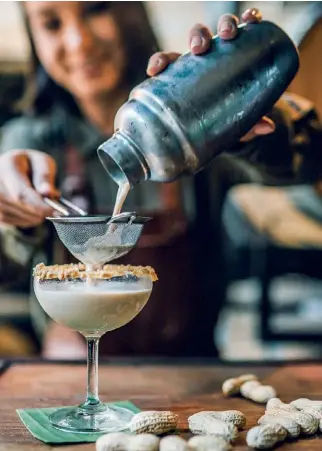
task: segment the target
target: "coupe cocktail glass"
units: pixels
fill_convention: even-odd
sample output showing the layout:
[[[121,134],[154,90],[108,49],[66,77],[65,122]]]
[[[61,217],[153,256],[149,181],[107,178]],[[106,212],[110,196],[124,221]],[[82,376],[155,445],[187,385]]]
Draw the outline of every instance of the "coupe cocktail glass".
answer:
[[[91,432],[112,432],[125,430],[133,415],[131,411],[123,407],[109,406],[101,402],[98,395],[98,347],[100,337],[107,332],[124,326],[137,316],[146,304],[152,291],[153,283],[152,268],[142,268],[138,277],[136,269],[142,267],[123,267],[127,270],[116,270],[113,277],[113,265],[109,265],[108,278],[104,278],[104,271],[92,271],[91,276],[87,275],[86,271],[75,270],[75,276],[68,275],[62,279],[61,273],[66,275],[66,269],[59,273],[59,267],[42,267],[35,270],[34,275],[34,290],[40,304],[47,314],[55,321],[81,333],[86,338],[88,349],[87,372],[87,393],[85,402],[78,406],[59,409],[51,415],[50,420],[53,426],[62,430],[82,433]]]

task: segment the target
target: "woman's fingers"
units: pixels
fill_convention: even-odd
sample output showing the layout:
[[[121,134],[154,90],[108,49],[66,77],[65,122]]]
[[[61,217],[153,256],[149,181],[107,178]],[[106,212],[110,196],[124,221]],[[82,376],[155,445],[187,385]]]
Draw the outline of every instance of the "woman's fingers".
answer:
[[[28,156],[31,168],[32,182],[33,188],[42,196],[46,196],[52,198],[58,198],[60,194],[56,187],[55,183],[56,175],[56,163],[54,159],[46,153],[33,150],[28,150]]]
[[[205,25],[197,23],[190,31],[189,34],[189,47],[192,53],[196,55],[205,53],[208,50],[213,34]]]
[[[204,24],[196,24],[191,30],[189,34],[189,46],[192,54],[199,55],[205,53],[208,49],[210,45],[212,37],[212,32]],[[168,65],[176,60],[181,55],[174,52],[169,53],[157,52],[150,58],[147,70],[148,76],[153,76],[163,71]],[[220,17],[218,22],[217,31],[219,37],[224,40],[230,40],[236,38],[238,31],[239,20],[236,16],[229,14],[225,14]],[[272,133],[275,129],[275,125],[273,121],[267,117],[263,117],[241,140],[243,143],[251,140],[258,136]],[[241,16],[242,21],[246,23],[259,23],[262,19],[262,13],[256,8],[249,8]]]
[[[192,53],[192,54],[199,55],[205,53],[209,48],[213,34],[209,28],[202,24],[198,23],[190,30],[189,37],[189,47]],[[174,52],[167,53],[163,52],[158,52],[150,57],[147,69],[147,73],[149,76],[153,76],[163,71],[168,65],[176,60],[181,54]],[[231,14],[225,14],[220,17],[218,22],[217,31],[219,37],[225,40],[235,39],[238,31],[239,19],[235,16]],[[242,21],[248,23],[260,22],[262,19],[262,13],[256,8],[248,8],[242,15]]]
[[[44,218],[41,213],[35,213],[33,209],[24,204],[9,200],[5,194],[0,194],[0,222],[21,227],[21,226],[30,227],[35,226],[43,222]]]
[[[217,32],[219,37],[224,40],[230,40],[235,38],[237,34],[238,30],[239,19],[235,16],[230,14],[225,14],[220,17],[218,21],[217,28]]]
[[[17,203],[22,206],[27,206],[33,211],[35,216],[42,215],[44,217],[49,215],[52,210],[46,205],[41,196],[33,187],[30,178],[30,174],[31,168],[28,150],[9,151],[1,156],[0,175],[0,181],[2,186],[4,187],[7,198]]]
[[[257,23],[261,21],[262,19],[262,13],[256,8],[249,8],[243,13],[241,17],[243,22],[250,23]]]
[[[265,116],[241,139],[241,142],[247,142],[253,139],[258,136],[265,135],[272,133],[275,131],[275,124],[272,120]]]
[[[179,53],[175,52],[171,52],[167,53],[163,52],[158,52],[154,54],[150,58],[147,69],[147,73],[149,76],[153,76],[163,71],[168,65],[176,60],[180,55]]]

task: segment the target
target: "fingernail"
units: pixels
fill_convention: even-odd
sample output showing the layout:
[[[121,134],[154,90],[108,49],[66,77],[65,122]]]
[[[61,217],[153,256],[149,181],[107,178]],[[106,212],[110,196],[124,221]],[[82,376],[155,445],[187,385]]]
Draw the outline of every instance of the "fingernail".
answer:
[[[262,124],[258,124],[257,128],[257,132],[260,134],[268,134],[274,132],[275,128],[276,127],[272,124],[268,123],[260,123]]]
[[[190,43],[191,49],[193,49],[197,47],[202,47],[203,43],[202,38],[198,35],[194,35],[191,40],[191,45]]]
[[[255,8],[250,11],[250,15],[255,19],[257,20],[255,21],[260,21],[262,19],[262,15],[260,11],[257,9]]]
[[[233,26],[231,22],[229,21],[223,21],[220,26],[220,32],[231,32],[233,30]]]
[[[148,67],[148,69],[151,69],[156,68],[160,66],[161,66],[162,63],[162,59],[161,58],[157,58],[156,60],[149,62]]]
[[[273,132],[275,130],[275,126],[272,124],[267,124],[269,123],[265,124],[264,129],[268,132]]]

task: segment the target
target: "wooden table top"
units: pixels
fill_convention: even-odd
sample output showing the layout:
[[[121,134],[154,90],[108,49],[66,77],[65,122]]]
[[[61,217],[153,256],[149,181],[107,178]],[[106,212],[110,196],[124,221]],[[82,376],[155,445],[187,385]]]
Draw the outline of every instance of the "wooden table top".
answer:
[[[322,399],[322,366],[314,363],[294,363],[286,365],[270,364],[225,364],[216,362],[194,361],[141,362],[137,361],[122,362],[114,361],[100,364],[100,396],[103,401],[113,401],[123,399],[131,400],[142,409],[173,410],[180,415],[180,429],[187,428],[187,416],[201,410],[221,410],[236,409],[245,413],[248,420],[247,428],[254,426],[264,411],[264,407],[239,398],[225,399],[221,393],[222,382],[227,378],[251,372],[276,388],[280,397],[286,402],[301,397],[316,399]],[[20,421],[16,413],[17,408],[58,406],[78,404],[83,401],[84,396],[86,372],[84,364],[38,362],[11,362],[1,371],[0,380],[0,451],[43,451],[52,449],[56,446],[48,446],[33,438]],[[286,450],[322,450],[322,436],[284,444],[279,449]],[[59,446],[59,451],[95,451],[94,444],[73,445]],[[233,449],[237,451],[247,450],[244,430],[238,439]]]

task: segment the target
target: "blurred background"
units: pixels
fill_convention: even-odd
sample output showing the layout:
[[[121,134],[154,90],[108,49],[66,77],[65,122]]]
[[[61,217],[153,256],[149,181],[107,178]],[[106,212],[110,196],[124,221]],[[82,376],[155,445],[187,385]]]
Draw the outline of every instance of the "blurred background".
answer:
[[[266,192],[251,192],[240,195],[237,190],[232,192],[223,187],[230,184],[219,164],[213,166],[213,177],[217,177],[210,196],[202,179],[196,180],[196,198],[207,199],[202,208],[212,203],[217,206],[211,214],[216,215],[213,227],[219,227],[224,246],[221,253],[216,254],[218,235],[208,237],[214,259],[210,255],[204,266],[210,277],[225,280],[224,287],[212,292],[211,283],[208,288],[209,302],[221,304],[213,331],[213,340],[217,347],[221,358],[229,360],[247,360],[320,358],[322,353],[322,236],[321,217],[316,214],[313,230],[311,211],[307,222],[305,208],[300,208],[301,215],[288,216],[283,207],[278,210],[279,197],[266,197]],[[289,90],[304,99],[295,97],[290,100],[292,127],[291,153],[287,158],[292,172],[285,183],[285,178],[270,180],[268,186],[308,186],[320,193],[320,175],[316,169],[321,163],[322,142],[318,116],[322,114],[322,12],[318,2],[287,2],[174,1],[162,2],[146,1],[145,6],[154,31],[163,50],[185,52],[188,47],[187,31],[197,22],[203,23],[215,31],[217,21],[221,14],[228,12],[238,15],[249,7],[260,7],[265,19],[275,22],[289,33],[299,47],[302,66],[298,77]],[[23,94],[25,77],[28,72],[29,47],[17,1],[0,2],[0,126],[20,114],[16,104]],[[8,290],[5,283],[0,295],[0,356],[36,356],[41,352],[41,346],[30,317],[29,290]],[[282,133],[277,147],[281,150],[273,162],[258,161],[261,168],[265,164],[280,167],[286,163],[282,153],[287,153],[285,138]],[[262,225],[266,214],[282,218],[285,211],[285,224],[276,222],[276,229],[270,231]],[[272,211],[257,213],[263,203],[271,206]],[[243,221],[236,217],[236,203],[239,211],[245,209]],[[190,333],[198,339],[198,330]],[[163,279],[158,283],[166,285],[168,280]],[[219,258],[225,259],[225,264],[218,263]],[[6,263],[0,261],[0,271]],[[176,269],[174,260],[172,271]]]

